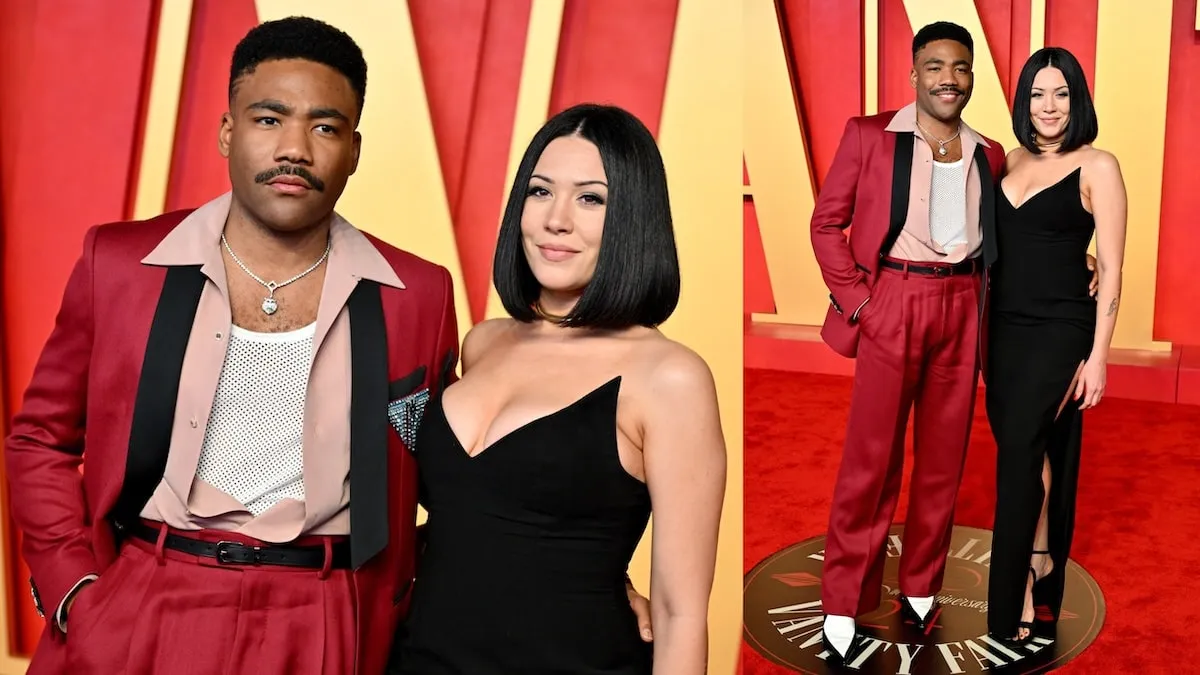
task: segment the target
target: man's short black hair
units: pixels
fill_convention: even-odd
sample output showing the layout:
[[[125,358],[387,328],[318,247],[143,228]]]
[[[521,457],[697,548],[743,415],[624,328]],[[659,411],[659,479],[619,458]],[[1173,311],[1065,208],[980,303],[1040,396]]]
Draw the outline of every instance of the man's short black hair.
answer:
[[[308,17],[295,16],[260,24],[248,32],[235,48],[232,59],[229,83],[229,98],[232,103],[239,78],[253,72],[260,63],[276,60],[301,59],[325,65],[339,72],[346,77],[357,96],[358,114],[360,118],[365,100],[367,66],[360,48],[348,34],[326,23]]]
[[[633,114],[614,106],[580,104],[556,114],[534,136],[519,165],[502,220],[493,265],[493,283],[505,309],[516,320],[528,322],[538,317],[532,307],[543,289],[530,268],[524,250],[521,223],[533,171],[547,144],[561,136],[578,136],[597,146],[609,188],[599,252],[594,274],[577,303],[561,323],[566,326],[617,329],[639,326],[653,327],[665,322],[677,307],[681,283],[664,163],[652,133]]]
[[[1018,142],[1031,153],[1038,154],[1042,152],[1036,143],[1034,126],[1031,117],[1032,87],[1038,72],[1047,67],[1056,68],[1062,73],[1068,89],[1069,101],[1069,117],[1062,142],[1058,149],[1061,154],[1094,142],[1098,135],[1098,120],[1083,68],[1071,52],[1059,47],[1048,47],[1035,52],[1026,62],[1020,74],[1015,91],[1013,106],[1013,130]],[[1054,92],[1043,92],[1048,95]]]
[[[925,26],[918,31],[914,37],[912,44],[912,52],[914,61],[919,50],[931,42],[941,40],[952,40],[963,44],[973,57],[973,39],[970,33],[964,27],[950,22],[940,21]]]

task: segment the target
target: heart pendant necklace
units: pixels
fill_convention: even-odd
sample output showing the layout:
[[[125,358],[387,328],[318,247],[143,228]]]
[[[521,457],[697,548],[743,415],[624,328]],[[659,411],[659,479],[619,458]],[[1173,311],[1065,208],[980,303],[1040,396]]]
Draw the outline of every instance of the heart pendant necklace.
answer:
[[[304,271],[283,282],[265,281],[251,271],[238,257],[233,251],[226,240],[223,232],[220,239],[224,247],[236,264],[248,275],[267,289],[269,294],[263,299],[261,305],[262,311],[269,316],[274,314],[278,309],[278,302],[274,297],[274,292],[278,289],[302,278],[317,269],[327,258],[331,249],[331,237],[327,244],[326,249],[322,255],[314,264]]]
[[[924,134],[938,143],[939,147],[938,154],[943,157],[947,155],[948,151],[946,145],[958,137],[961,131],[961,121],[954,135],[944,141],[933,135],[918,122],[917,125]]]

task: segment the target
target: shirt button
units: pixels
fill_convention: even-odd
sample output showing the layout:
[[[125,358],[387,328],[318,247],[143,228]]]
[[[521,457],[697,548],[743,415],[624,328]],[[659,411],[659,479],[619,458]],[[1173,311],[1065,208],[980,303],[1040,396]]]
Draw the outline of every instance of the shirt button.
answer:
[[[198,425],[197,421],[194,417],[192,418],[191,418],[189,423],[192,428],[196,428]]]
[[[215,335],[215,339],[220,340],[222,337],[222,333],[220,332],[216,332]]]

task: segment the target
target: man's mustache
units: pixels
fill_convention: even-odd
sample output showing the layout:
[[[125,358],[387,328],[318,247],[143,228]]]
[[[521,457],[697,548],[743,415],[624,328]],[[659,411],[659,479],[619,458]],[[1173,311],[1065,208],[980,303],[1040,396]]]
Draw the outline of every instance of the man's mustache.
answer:
[[[323,192],[325,188],[323,181],[312,174],[306,169],[300,166],[288,165],[280,165],[262,172],[256,175],[254,179],[256,183],[262,184],[272,179],[282,175],[293,175],[302,178],[311,187],[319,192]]]
[[[965,92],[955,87],[944,87],[932,91],[930,94],[935,96],[944,93],[954,93],[960,95],[965,96]]]

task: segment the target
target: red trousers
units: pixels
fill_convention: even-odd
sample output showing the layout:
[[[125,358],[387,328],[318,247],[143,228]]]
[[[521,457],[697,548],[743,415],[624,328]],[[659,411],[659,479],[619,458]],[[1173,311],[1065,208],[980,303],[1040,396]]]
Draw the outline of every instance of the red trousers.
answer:
[[[124,543],[117,560],[95,582],[81,590],[69,614],[64,651],[33,660],[28,674],[46,673],[80,675],[239,675],[245,673],[268,675],[344,675],[354,672],[356,624],[350,570],[330,570],[324,579],[318,570],[272,566],[218,566],[214,560],[178,553],[132,537]],[[231,540],[253,543],[251,539],[207,530],[202,536],[210,541]]]
[[[825,614],[857,617],[879,607],[887,540],[901,485],[907,420],[914,405],[914,460],[907,520],[904,527],[899,570],[900,592],[913,597],[935,596],[942,584],[954,512],[972,421],[978,369],[977,349],[980,275],[932,276],[883,268],[859,319],[861,332],[845,445],[833,497],[823,569],[822,603]]]

